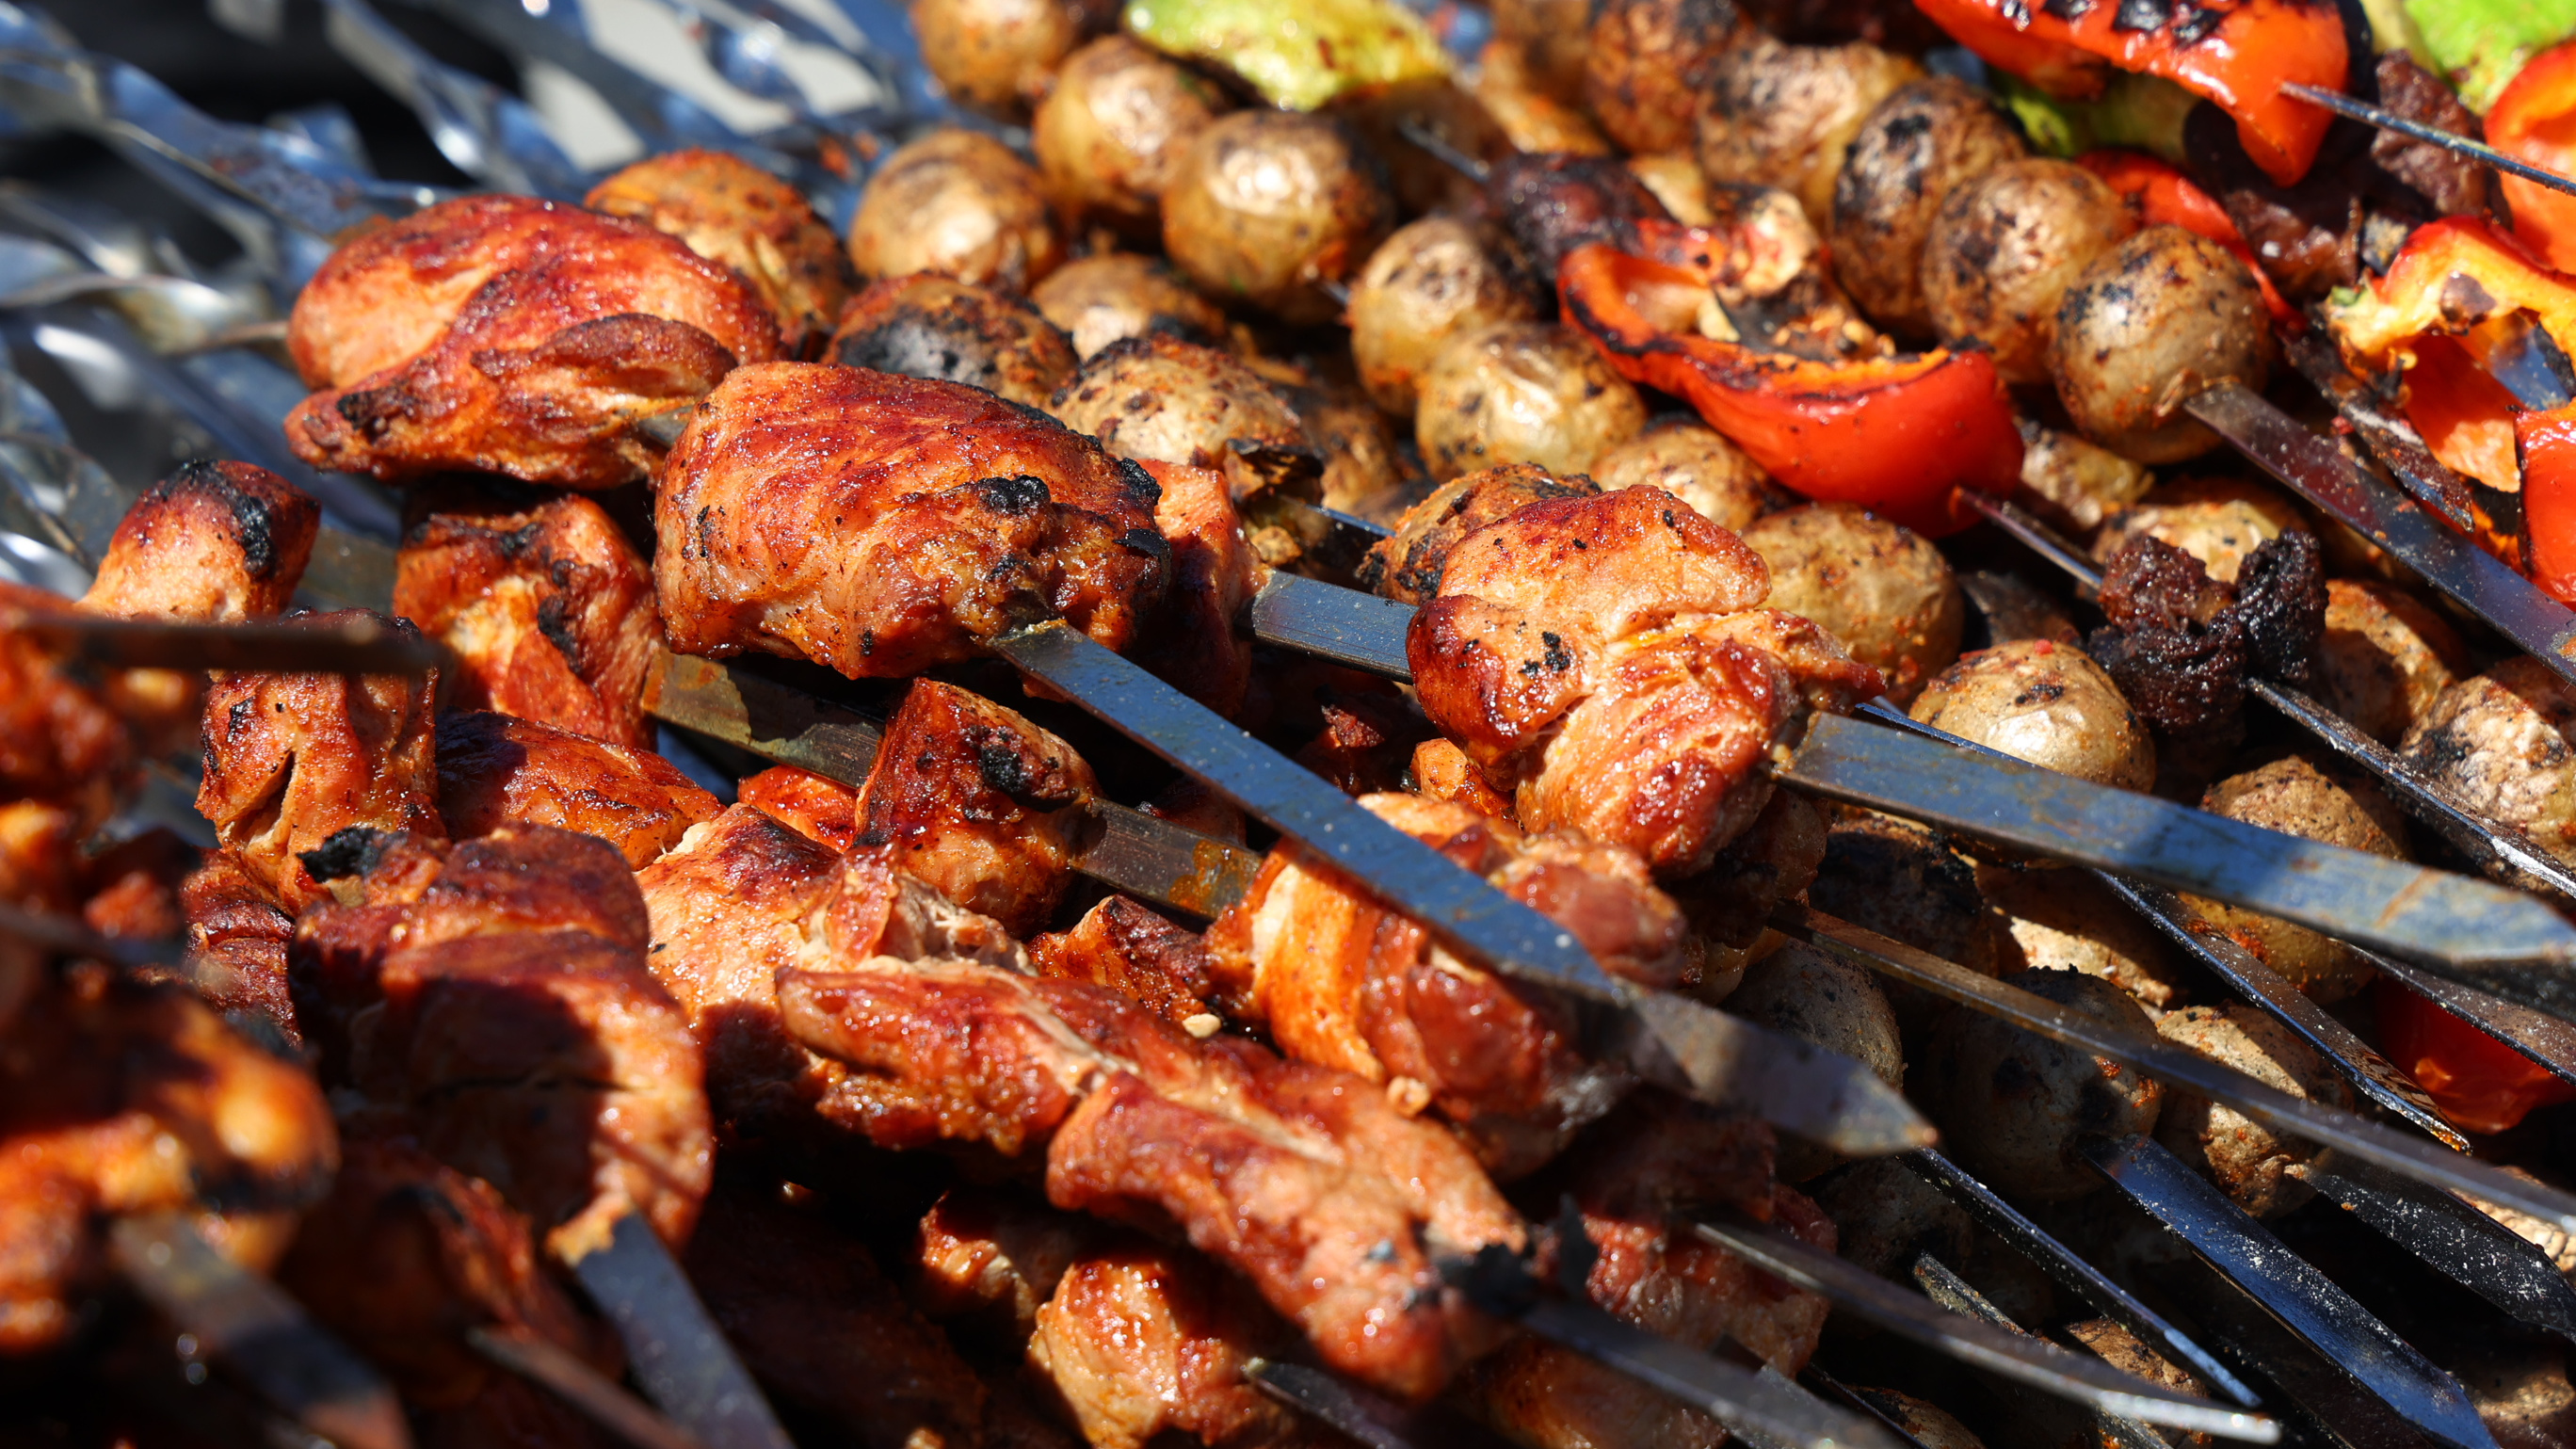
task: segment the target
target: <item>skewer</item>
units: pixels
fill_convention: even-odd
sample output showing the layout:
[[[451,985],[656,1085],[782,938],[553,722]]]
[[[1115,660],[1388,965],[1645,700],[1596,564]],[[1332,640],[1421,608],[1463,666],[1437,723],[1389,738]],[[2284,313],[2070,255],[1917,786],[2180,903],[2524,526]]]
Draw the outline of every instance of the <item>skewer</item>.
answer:
[[[1927,1298],[1958,1315],[1989,1326],[2004,1334],[2034,1337],[1937,1258],[1927,1252],[1917,1255],[1909,1271]],[[2093,1437],[2117,1449],[2159,1449],[2167,1442],[2143,1420],[2098,1406],[2092,1416]]]
[[[1800,1373],[1800,1380],[1814,1389],[1822,1398],[1868,1416],[1910,1449],[1931,1449],[1923,1441],[1903,1426],[1874,1399],[1879,1391],[1849,1387],[1812,1362]]]
[[[2494,1449],[2495,1442],[2460,1383],[2428,1361],[2317,1269],[2286,1249],[2267,1229],[2150,1138],[2133,1135],[2091,1144],[2087,1155],[2106,1180],[2182,1239],[2205,1262],[2248,1293],[2296,1336],[2427,1435],[2456,1449]]]
[[[1395,1427],[1405,1417],[1396,1406],[1329,1373],[1308,1366],[1256,1357],[1244,1363],[1242,1373],[1265,1395],[1323,1423],[1369,1449],[1415,1449],[1412,1439]]]
[[[2171,1390],[2030,1335],[2004,1329],[1905,1291],[1833,1254],[1819,1250],[1773,1229],[1733,1221],[1694,1222],[1694,1234],[1881,1326],[1957,1360],[2113,1415],[2254,1443],[2277,1443],[2279,1427],[2268,1417]]]
[[[2434,1191],[2364,1163],[2345,1161],[2329,1156],[2293,1169],[2297,1176],[2438,1271],[2515,1318],[2576,1342],[2576,1290],[2545,1254],[2501,1224],[2448,1193]]]
[[[498,1365],[542,1385],[636,1449],[704,1449],[697,1438],[650,1409],[588,1363],[541,1336],[523,1329],[476,1326],[465,1329],[467,1345]]]
[[[631,1212],[617,1219],[608,1244],[587,1250],[566,1264],[615,1326],[628,1349],[631,1370],[650,1396],[707,1449],[794,1449],[769,1406],[666,1247],[640,1215]]]
[[[439,669],[449,656],[443,645],[363,620],[328,626],[281,623],[198,624],[118,618],[94,614],[0,608],[0,630],[27,635],[66,650],[81,663],[113,668],[234,669],[286,672],[424,674]]]
[[[2563,193],[2576,195],[2576,181],[2548,170],[2513,158],[2479,141],[2405,118],[2381,107],[2365,103],[2344,94],[2296,82],[2284,82],[2281,91],[2351,119],[2447,149],[2507,173]]]
[[[2425,1183],[2501,1204],[2576,1232],[2576,1196],[2518,1178],[2484,1162],[2276,1088],[2185,1048],[2107,1028],[2101,1022],[2029,992],[1793,902],[1777,908],[1771,920],[1775,929],[1865,967],[1970,1006],[2039,1035],[2101,1056],[2235,1109],[2277,1130],[2325,1145]]]

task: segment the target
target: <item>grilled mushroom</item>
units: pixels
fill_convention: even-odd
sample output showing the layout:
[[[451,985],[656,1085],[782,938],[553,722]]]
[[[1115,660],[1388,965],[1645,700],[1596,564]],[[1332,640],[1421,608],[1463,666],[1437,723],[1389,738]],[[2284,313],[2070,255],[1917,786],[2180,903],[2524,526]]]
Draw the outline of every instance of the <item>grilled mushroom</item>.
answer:
[[[1743,528],[1743,540],[1763,557],[1771,572],[1770,606],[1803,615],[1829,630],[1855,657],[1885,672],[1889,697],[1901,704],[1912,701],[1930,678],[1956,661],[1965,621],[1965,602],[1952,571],[1938,549],[1912,531],[1849,504],[1814,504],[1769,515]]]
[[[1168,255],[1200,288],[1221,301],[1238,301],[1293,322],[1318,322],[1336,316],[1340,306],[1315,284],[1345,281],[1356,272],[1396,219],[1380,160],[1343,124],[1319,115],[1242,110],[1207,125],[1181,154],[1163,196],[1163,242]]]
[[[1433,359],[1421,378],[1415,435],[1429,472],[1439,480],[1508,463],[1533,463],[1558,473],[1582,473],[1605,451],[1635,436],[1645,424],[1645,408],[1634,387],[1612,370],[1588,341],[1559,325],[1533,322],[1496,322],[1455,336]]]
[[[893,152],[870,179],[853,219],[848,240],[851,259],[865,278],[876,279],[924,271],[942,272],[964,282],[1023,291],[1058,266],[1063,254],[1036,170],[987,134],[953,128],[936,131]]]
[[[2181,409],[2190,396],[2229,380],[2258,390],[2266,384],[2277,346],[2256,280],[2244,264],[2218,244],[2174,225],[2151,226],[2099,256],[2064,294],[2048,356],[2060,400],[2085,436],[2140,463],[2159,464],[2188,460],[2219,445],[2217,435]]]

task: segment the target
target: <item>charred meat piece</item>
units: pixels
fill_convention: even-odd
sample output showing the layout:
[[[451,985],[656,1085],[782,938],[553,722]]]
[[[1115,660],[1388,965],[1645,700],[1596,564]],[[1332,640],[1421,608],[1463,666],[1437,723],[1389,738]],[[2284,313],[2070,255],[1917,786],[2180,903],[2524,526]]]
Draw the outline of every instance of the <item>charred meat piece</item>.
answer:
[[[766,362],[780,356],[778,325],[756,292],[728,267],[647,226],[525,196],[477,195],[444,202],[353,240],[334,253],[300,295],[290,321],[288,344],[306,384],[317,389],[287,419],[288,438],[298,457],[317,467],[399,482],[454,468],[498,472],[530,482],[599,489],[648,477],[660,460],[660,450],[631,427],[638,418],[699,396],[739,364]]]
[[[450,707],[494,710],[633,748],[650,749],[655,728],[643,713],[640,690],[660,633],[649,574],[642,558],[595,501],[571,495],[522,504],[461,484],[436,492],[409,528],[398,555],[393,610],[451,649],[459,662]]]
[[[124,774],[134,765],[139,746],[133,732],[101,688],[74,675],[59,652],[0,619],[0,799],[56,805],[76,840],[107,818]],[[69,606],[60,596],[33,587],[0,581],[0,616],[13,611],[41,614],[64,612]]]
[[[1484,202],[1517,251],[1516,259],[1537,292],[1552,297],[1557,269],[1564,256],[1581,246],[1596,243],[1631,252],[1639,250],[1637,220],[1671,220],[1670,213],[1647,187],[1615,157],[1555,153],[1514,155],[1493,164],[1487,178]]]
[[[858,787],[796,767],[781,765],[765,770],[738,783],[737,802],[754,808],[796,832],[836,852],[845,852],[855,843],[859,830],[857,811]]]
[[[473,839],[513,822],[561,827],[597,836],[617,848],[631,866],[639,868],[676,844],[689,828],[715,817],[722,805],[662,756],[498,713],[470,712],[442,716],[437,727],[438,809],[452,834]]]
[[[1439,1282],[1432,1256],[1523,1243],[1521,1222],[1446,1130],[1404,1118],[1379,1091],[1345,1074],[1278,1057],[1245,1040],[1196,1041],[1116,993],[1087,983],[1032,978],[970,962],[877,959],[779,976],[779,1003],[794,1038],[851,1066],[844,1087],[869,1138],[888,1147],[979,1141],[1011,1157],[1043,1152],[1049,1198],[1059,1206],[1181,1228],[1193,1245],[1250,1278],[1271,1306],[1296,1323],[1327,1362],[1395,1394],[1425,1398],[1490,1341],[1490,1328]]]
[[[1389,1099],[1413,1112],[1429,1106],[1464,1127],[1499,1176],[1525,1172],[1554,1153],[1571,1133],[1606,1110],[1629,1083],[1622,1072],[1586,1062],[1576,1054],[1574,1024],[1561,1001],[1515,985],[1454,957],[1424,930],[1300,847],[1284,846],[1272,853],[1241,901],[1221,915],[1208,937],[1230,1014],[1261,1026],[1290,1055],[1383,1084]],[[1362,796],[1364,807],[1568,928],[1608,971],[1659,988],[1679,982],[1689,965],[1680,909],[1653,884],[1634,855],[1569,834],[1531,835],[1457,805],[1410,795]]]
[[[268,1023],[292,1046],[303,1046],[289,989],[288,955],[295,928],[294,916],[280,905],[273,887],[236,851],[219,849],[210,853],[182,885],[181,895],[188,945],[186,963],[191,983],[215,1009],[238,1021],[243,1012]]]
[[[1119,992],[1164,1020],[1203,1037],[1222,1024],[1207,1004],[1215,989],[1216,966],[1203,939],[1126,896],[1112,895],[1093,907],[1071,930],[1034,937],[1029,943],[1030,962],[1043,977],[1086,981]]]
[[[120,617],[225,622],[273,618],[287,609],[309,558],[320,523],[319,505],[276,474],[243,462],[191,461],[143,493],[119,522],[81,608]]]
[[[108,1214],[187,1210],[218,1250],[259,1272],[272,1265],[292,1234],[295,1215],[323,1190],[337,1161],[337,1143],[328,1107],[312,1078],[229,1030],[196,995],[176,985],[142,986],[90,965],[44,981],[32,959],[0,962],[0,986],[12,998],[0,1014],[0,1352],[23,1354],[55,1345],[80,1320],[80,1303],[109,1273],[101,1230]]]
[[[437,810],[433,722],[437,676],[246,673],[231,674],[214,685],[207,696],[203,740],[204,776],[195,806],[216,828],[218,840],[275,893],[282,907],[297,913],[327,895],[302,858],[353,826],[431,836],[443,833]],[[365,618],[397,631],[412,632],[409,622],[353,611],[299,618],[324,626]]]
[[[1076,833],[1097,783],[1088,765],[1065,742],[1012,711],[952,685],[915,681],[887,728],[874,766],[857,802],[860,845],[884,850],[893,869],[928,885],[966,910],[992,917],[1015,937],[1035,931],[1051,916],[1071,881]]]
[[[1236,625],[1259,583],[1260,564],[1223,474],[1211,469],[1149,461],[1143,465],[1163,491],[1154,517],[1172,552],[1171,584],[1164,609],[1134,651],[1139,661],[1170,684],[1221,714],[1231,716],[1241,710],[1250,685],[1251,645]]]
[[[639,1213],[667,1242],[685,1241],[708,1187],[712,1155],[703,1054],[682,1010],[645,967],[648,915],[624,859],[605,841],[546,826],[511,826],[461,845],[358,830],[337,837],[313,858],[323,874],[354,881],[356,904],[323,904],[301,918],[290,964],[299,1022],[321,1052],[323,1076],[351,1093],[344,1118],[409,1134],[442,1163],[491,1182],[565,1258],[602,1245],[620,1217]]]
[[[1359,583],[1374,592],[1420,608],[1435,599],[1450,552],[1471,533],[1507,517],[1533,501],[1594,496],[1600,491],[1587,477],[1560,478],[1533,464],[1513,464],[1466,474],[1447,483],[1400,516],[1390,537],[1374,545],[1357,572]]]
[[[582,1314],[544,1269],[526,1216],[510,1208],[490,1183],[456,1172],[404,1140],[351,1140],[329,1196],[307,1216],[276,1276],[320,1321],[386,1371],[425,1423],[426,1439],[449,1443],[494,1442],[505,1424],[536,1442],[582,1446],[609,1444],[568,1406],[488,1361],[464,1340],[469,1327],[534,1336],[615,1378],[623,1367],[613,1337]]]
[[[917,1449],[926,1444],[961,1448],[985,1443],[986,1388],[938,1330],[911,1308],[861,1245],[833,1228],[820,1214],[782,1202],[748,1183],[727,1183],[712,1196],[685,1258],[686,1270],[713,1317],[772,1396],[865,1449]]]
[[[852,289],[853,274],[838,239],[798,188],[729,153],[690,148],[647,158],[624,167],[595,186],[583,201],[590,210],[638,222],[679,239],[700,256],[730,268],[753,288],[779,324],[783,356],[810,357],[830,329]]]
[[[1771,790],[1756,761],[1813,709],[1840,710],[1885,688],[1878,671],[1851,658],[1829,635],[1799,616],[1759,608],[1770,587],[1769,571],[1750,547],[1657,488],[1637,487],[1610,494],[1538,502],[1474,533],[1450,551],[1435,600],[1416,614],[1407,646],[1424,712],[1500,787],[1513,787],[1520,823],[1534,829],[1570,828],[1635,851],[1660,872],[1679,878],[1700,869],[1759,813]]]
[[[848,304],[829,340],[829,359],[843,365],[980,386],[1014,403],[1043,408],[1079,365],[1071,341],[1026,298],[986,287],[973,286],[931,273],[918,273],[874,282]]]
[[[975,655],[983,642],[1022,625],[1058,617],[1112,649],[1126,646],[1161,600],[1169,576],[1170,550],[1153,523],[1159,489],[1140,468],[1113,460],[1090,439],[975,388],[850,368],[779,363],[738,370],[705,400],[674,450],[657,489],[655,579],[664,625],[674,649],[720,657],[751,649],[809,659],[852,677],[897,677]]]
[[[833,1094],[845,1073],[839,1064],[814,1055],[788,1038],[779,1020],[776,981],[781,969],[846,958],[972,955],[1018,964],[1018,949],[996,923],[959,909],[925,885],[893,872],[882,849],[839,854],[747,804],[737,803],[637,874],[653,927],[647,965],[681,1007],[706,1049],[710,1097],[730,1139],[767,1139],[798,1146],[830,1135],[820,1130],[837,1109]]]
[[[2324,634],[2326,602],[2321,550],[2312,534],[2292,531],[2264,541],[2244,560],[2234,587],[2212,580],[2196,557],[2143,533],[2122,547],[2105,575],[2100,600],[2111,627],[2096,631],[2087,644],[2141,716],[2169,737],[2188,738],[2228,727],[2242,709],[2249,674],[2304,688]]]

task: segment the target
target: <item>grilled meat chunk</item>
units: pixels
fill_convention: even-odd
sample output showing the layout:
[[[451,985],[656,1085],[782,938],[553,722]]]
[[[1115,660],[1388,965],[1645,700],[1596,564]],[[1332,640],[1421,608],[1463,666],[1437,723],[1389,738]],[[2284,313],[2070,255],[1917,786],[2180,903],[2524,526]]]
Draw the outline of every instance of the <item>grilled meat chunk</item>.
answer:
[[[440,1162],[491,1182],[566,1258],[603,1244],[619,1218],[637,1212],[668,1242],[685,1241],[710,1182],[712,1148],[702,1052],[681,1009],[645,967],[648,913],[624,859],[605,841],[546,826],[515,825],[460,844],[353,830],[314,855],[326,874],[356,879],[358,904],[323,904],[301,918],[290,964],[299,1020],[321,1052],[324,1078],[353,1092],[345,1116],[409,1133]]]
[[[1260,564],[1223,474],[1212,469],[1150,461],[1143,465],[1163,491],[1154,516],[1172,552],[1171,585],[1165,608],[1135,650],[1138,660],[1166,681],[1220,714],[1232,716],[1241,709],[1251,684],[1251,643],[1236,626],[1259,583]]]
[[[204,776],[195,806],[215,827],[218,840],[275,893],[282,907],[297,914],[327,894],[302,858],[352,826],[438,836],[433,721],[437,676],[233,673],[215,684],[207,696],[203,741]],[[371,617],[390,629],[410,631],[409,623],[353,611],[302,618],[323,626]]]
[[[1421,608],[1438,597],[1441,577],[1452,551],[1469,535],[1533,502],[1594,496],[1601,491],[1583,476],[1561,479],[1534,464],[1511,464],[1466,474],[1447,483],[1405,511],[1389,537],[1373,545],[1357,572],[1358,583],[1389,598]]]
[[[713,818],[722,805],[663,757],[647,750],[618,745],[501,713],[471,712],[442,716],[437,727],[438,809],[449,829],[461,839],[483,836],[511,822],[554,826],[598,836],[618,849],[631,867],[639,868],[676,844],[688,828]]]
[[[83,609],[122,617],[224,622],[273,618],[286,610],[301,579],[320,525],[319,505],[276,474],[243,462],[191,461],[151,487],[127,510],[99,563],[96,580],[80,602]]]
[[[1411,623],[1407,649],[1424,712],[1500,787],[1514,787],[1518,820],[1531,829],[1571,828],[1635,851],[1659,871],[1678,878],[1702,868],[1756,817],[1772,790],[1757,761],[1815,709],[1840,710],[1882,691],[1884,680],[1808,620],[1759,607],[1769,588],[1769,572],[1751,549],[1662,490],[1638,486],[1612,494],[1538,501],[1466,537],[1449,552],[1435,599]]]
[[[1029,942],[1030,961],[1042,977],[1086,981],[1119,992],[1168,1022],[1202,1036],[1222,1025],[1207,1003],[1215,991],[1216,966],[1203,939],[1123,895],[1111,895],[1092,908],[1071,930],[1038,936]]]
[[[1088,765],[1064,741],[1012,711],[953,685],[917,680],[888,724],[875,764],[856,804],[862,846],[884,849],[893,869],[928,885],[961,907],[996,919],[1015,937],[1037,931],[1053,913],[1071,882],[1077,831],[1098,785]]]
[[[731,154],[690,147],[637,161],[610,175],[591,190],[582,203],[594,212],[635,221],[679,239],[700,256],[728,267],[751,286],[779,324],[782,356],[809,357],[820,346],[852,291],[854,275],[838,239],[798,188]]]
[[[753,808],[804,836],[837,852],[845,852],[855,843],[859,830],[857,811],[858,787],[794,766],[775,766],[739,782],[736,802]]]
[[[238,1021],[243,1012],[269,1023],[290,1045],[302,1046],[288,983],[288,952],[295,928],[294,916],[280,905],[274,889],[237,851],[221,849],[208,853],[202,864],[183,881],[181,895],[188,945],[186,962],[192,984],[217,1010]]]
[[[943,1194],[921,1221],[916,1238],[915,1297],[932,1316],[954,1323],[961,1334],[996,1340],[1017,1352],[1035,1334],[1039,1309],[1053,1296],[1067,1268],[1085,1251],[1097,1246],[1113,1229],[1093,1219],[1061,1212],[1002,1189],[963,1186]]]
[[[432,494],[398,551],[393,610],[454,651],[458,665],[449,703],[452,708],[495,710],[636,749],[652,748],[655,728],[643,713],[640,690],[660,635],[649,573],[641,556],[594,500],[565,495],[526,504],[463,485]]]
[[[7,612],[58,613],[68,608],[63,599],[42,589],[0,581],[0,800],[55,807],[52,811],[19,811],[19,834],[48,814],[60,816],[59,826],[74,842],[107,818],[124,774],[134,766],[139,742],[104,690],[73,675],[60,652],[6,623]]]
[[[1498,1176],[1516,1176],[1553,1154],[1573,1131],[1607,1110],[1629,1083],[1622,1071],[1585,1062],[1575,1053],[1573,1022],[1558,999],[1517,986],[1449,954],[1424,928],[1380,903],[1359,884],[1299,847],[1274,850],[1240,902],[1228,908],[1207,936],[1231,1015],[1263,1026],[1289,1055],[1384,1084],[1389,1099],[1414,1112],[1430,1105],[1464,1128]],[[1671,986],[1687,967],[1683,918],[1632,854],[1567,835],[1530,835],[1461,806],[1414,796],[1383,794],[1361,797],[1363,806],[1568,928],[1607,970],[1649,986]]]
[[[1671,220],[1670,213],[1648,188],[1616,158],[1561,153],[1518,155],[1494,163],[1486,182],[1486,206],[1511,240],[1520,266],[1542,294],[1552,295],[1558,265],[1566,255],[1584,244],[1601,243],[1623,251],[1638,250],[1637,220]]]
[[[2194,556],[2147,533],[2134,536],[2113,558],[2103,580],[2101,602],[2111,627],[2096,631],[2086,646],[2107,668],[2127,699],[2150,724],[2171,737],[2204,736],[2231,725],[2242,708],[2249,674],[2304,688],[2309,683],[2325,629],[2327,599],[2320,548],[2313,534],[2298,530],[2266,539],[2244,558],[2232,587],[2212,580]]]
[[[1152,518],[1158,492],[1150,477],[1054,422],[974,388],[843,367],[778,363],[736,371],[704,402],[674,450],[658,489],[655,579],[665,628],[675,650],[721,657],[750,649],[810,659],[852,677],[898,677],[975,654],[983,641],[1038,619],[1061,618],[1107,646],[1124,647],[1163,597],[1170,553]]]
[[[308,1214],[276,1276],[325,1325],[385,1370],[422,1421],[423,1438],[433,1443],[521,1443],[586,1447],[611,1443],[566,1404],[490,1362],[465,1342],[468,1328],[535,1337],[615,1378],[622,1366],[613,1336],[583,1315],[543,1269],[527,1217],[509,1207],[490,1183],[459,1173],[403,1140],[359,1139],[350,1142],[330,1196]]]
[[[712,1195],[684,1263],[709,1312],[771,1395],[865,1449],[970,1449],[985,1442],[986,1388],[940,1332],[906,1303],[863,1246],[837,1231],[817,1213],[799,1209],[749,1185],[728,1183]]]
[[[297,1212],[319,1194],[337,1162],[337,1141],[322,1093],[310,1077],[227,1029],[213,1011],[182,986],[136,984],[95,965],[75,968],[57,980],[41,980],[35,961],[22,956],[0,967],[0,1246],[0,1353],[21,1354],[52,1346],[76,1325],[80,1299],[104,1283],[108,1270],[101,1230],[107,1214],[186,1211],[219,1251],[261,1272],[285,1249]]]
[[[637,223],[523,196],[475,195],[441,203],[342,245],[298,296],[287,341],[306,384],[317,389],[286,421],[290,446],[312,466],[398,482],[456,468],[497,472],[531,482],[599,489],[651,476],[661,452],[631,426],[640,417],[701,395],[736,366],[779,357],[778,325],[749,283],[679,240]]]
[[[1406,1119],[1372,1085],[1229,1038],[1200,1043],[1114,992],[1081,982],[1032,978],[972,962],[875,958],[825,972],[781,972],[780,1009],[795,1039],[854,1068],[842,1086],[857,1122],[881,1146],[979,1141],[1011,1157],[1042,1150],[1049,1198],[1059,1206],[1152,1223],[1176,1223],[1198,1248],[1246,1275],[1334,1366],[1405,1397],[1426,1397],[1489,1341],[1490,1329],[1439,1283],[1431,1255],[1523,1243],[1520,1221],[1447,1131]]]

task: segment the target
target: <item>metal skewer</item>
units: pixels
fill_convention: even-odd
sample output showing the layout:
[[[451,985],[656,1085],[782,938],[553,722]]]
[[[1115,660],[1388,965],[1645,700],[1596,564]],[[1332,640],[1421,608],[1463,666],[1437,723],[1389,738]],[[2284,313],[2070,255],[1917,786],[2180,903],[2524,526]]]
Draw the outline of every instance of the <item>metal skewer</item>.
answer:
[[[1931,1253],[1919,1253],[1910,1267],[1910,1274],[1929,1300],[1952,1312],[2012,1336],[2033,1336]],[[2096,1440],[2115,1449],[2167,1449],[2166,1440],[2144,1421],[2107,1407],[2095,1406],[2087,1440]],[[2278,1434],[2278,1426],[2265,1419],[2264,1423]]]
[[[2447,149],[2512,175],[2566,194],[2576,195],[2576,180],[2513,158],[2481,142],[2409,119],[2343,94],[2300,83],[2285,82],[2280,91],[2357,121]]]

